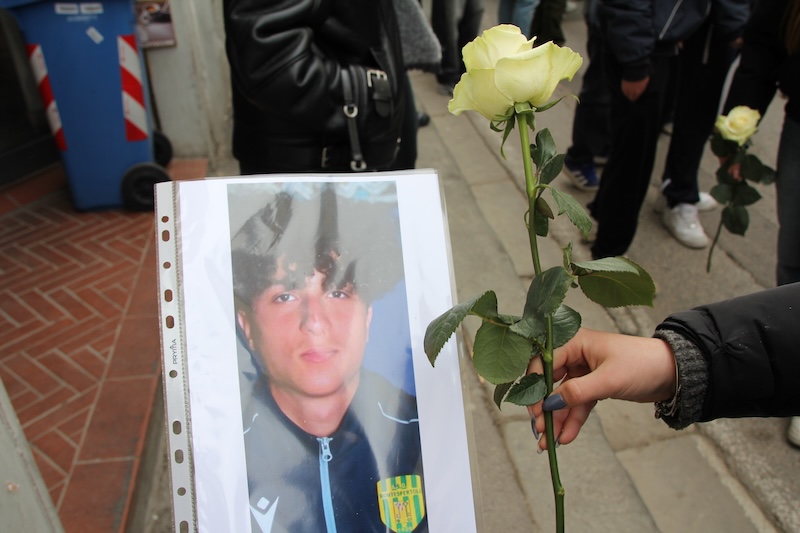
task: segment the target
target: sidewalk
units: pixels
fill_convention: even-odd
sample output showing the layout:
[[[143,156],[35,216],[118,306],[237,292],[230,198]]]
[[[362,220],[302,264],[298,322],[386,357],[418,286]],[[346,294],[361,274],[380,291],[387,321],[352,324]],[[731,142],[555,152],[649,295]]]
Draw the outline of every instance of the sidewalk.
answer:
[[[773,530],[763,513],[733,477],[711,441],[695,429],[675,432],[653,418],[652,406],[603,401],[575,443],[559,448],[560,475],[566,488],[567,525],[572,531],[752,532]],[[434,77],[420,74],[413,79],[419,106],[432,116],[431,126],[420,130],[420,167],[436,167],[444,183],[459,300],[463,301],[489,288],[496,290],[502,311],[518,314],[533,273],[527,236],[521,219],[526,209],[521,160],[513,134],[505,144],[506,162],[499,157],[500,134],[493,133],[482,116],[470,113],[456,118],[446,111],[447,97],[438,94]],[[509,405],[499,412],[491,400],[492,388],[474,381],[470,397],[475,426],[478,472],[483,495],[484,531],[500,531],[532,522],[542,531],[550,531],[554,523],[549,469],[546,456],[535,454],[527,411]],[[611,331],[633,328],[637,332],[652,331],[653,322],[639,310],[617,312],[613,315],[572,290],[567,303],[581,313],[585,326]],[[576,257],[588,258],[588,249],[566,227],[559,227],[542,245],[543,265],[561,262],[560,238],[572,237]],[[572,109],[564,101],[537,120],[554,130],[571,126]],[[573,189],[562,175],[558,186],[584,203],[590,195]],[[473,338],[477,324],[470,324],[468,338]]]

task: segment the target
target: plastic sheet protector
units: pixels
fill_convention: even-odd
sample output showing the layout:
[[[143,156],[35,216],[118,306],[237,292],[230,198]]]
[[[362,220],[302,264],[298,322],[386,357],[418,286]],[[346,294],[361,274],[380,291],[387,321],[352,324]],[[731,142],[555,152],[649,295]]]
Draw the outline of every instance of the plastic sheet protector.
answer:
[[[445,346],[433,368],[422,348],[427,324],[454,305],[455,288],[444,200],[438,176],[432,169],[397,172],[323,175],[309,174],[234,177],[159,183],[155,188],[163,375],[174,523],[176,532],[332,533],[336,532],[465,533],[477,531],[478,514],[470,432],[461,372],[466,366],[456,335]]]

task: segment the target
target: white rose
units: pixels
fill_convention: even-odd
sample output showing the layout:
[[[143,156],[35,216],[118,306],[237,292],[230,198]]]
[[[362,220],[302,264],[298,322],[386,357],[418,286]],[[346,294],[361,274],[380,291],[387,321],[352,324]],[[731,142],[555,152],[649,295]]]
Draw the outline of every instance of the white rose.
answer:
[[[728,116],[720,115],[717,119],[715,125],[723,138],[737,143],[741,146],[750,139],[757,129],[758,123],[761,117],[759,112],[746,106],[737,106],[730,110]]]
[[[490,120],[495,120],[508,114],[509,110],[516,103],[528,102],[534,108],[542,106],[548,102],[560,80],[571,79],[583,63],[581,56],[567,47],[560,47],[550,42],[533,49],[534,39],[527,40],[518,27],[511,25],[500,25],[487,30],[463,48],[463,57],[466,70],[454,90],[453,98],[448,105],[449,112],[457,115],[467,110],[475,110]]]

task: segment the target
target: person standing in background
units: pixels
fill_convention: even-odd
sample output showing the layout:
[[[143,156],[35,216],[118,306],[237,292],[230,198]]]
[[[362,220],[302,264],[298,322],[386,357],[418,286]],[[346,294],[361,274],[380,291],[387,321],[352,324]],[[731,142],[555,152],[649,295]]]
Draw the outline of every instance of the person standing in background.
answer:
[[[539,0],[500,0],[498,7],[498,24],[511,24],[519,27],[523,34],[529,39],[534,36],[531,32],[531,25],[535,11],[539,4]]]
[[[735,73],[725,105],[725,113],[737,105],[744,105],[759,110],[763,117],[777,90],[787,99],[784,108],[784,119],[778,150],[776,170],[776,194],[778,224],[776,283],[780,286],[800,282],[800,3],[796,0],[762,0],[757,3],[743,37],[740,63]],[[792,417],[787,435],[790,444],[800,448],[800,417]]]
[[[693,35],[712,13],[722,32],[732,40],[742,28],[736,13],[744,13],[744,21],[749,11],[749,0],[720,0],[715,3],[716,10],[711,12],[711,0],[678,0],[671,2],[652,0],[633,3],[627,0],[603,0],[597,13],[605,37],[604,60],[605,74],[610,94],[611,151],[595,197],[588,207],[591,215],[597,222],[597,237],[590,250],[594,259],[623,255],[627,251],[635,236],[640,210],[649,187],[658,140],[661,130],[668,85],[682,43]]]
[[[578,189],[590,191],[597,190],[599,179],[596,166],[605,164],[610,149],[609,102],[609,95],[604,73],[603,59],[604,37],[599,24],[597,13],[599,0],[585,0],[584,9],[584,17],[587,33],[587,68],[582,78],[582,83],[579,95],[579,102],[573,118],[572,137],[572,144],[565,153],[564,172]]]
[[[239,161],[242,174],[285,172],[328,172],[407,169],[415,166],[417,119],[409,79],[404,64],[397,18],[392,0],[324,0],[316,2],[265,0],[223,0],[227,56],[231,69],[233,104],[233,154]]]
[[[562,21],[567,8],[567,0],[541,0],[535,10],[531,26],[530,33],[532,36],[536,36],[536,46],[551,41],[555,44],[561,46],[565,43],[565,37],[562,27]]]
[[[441,45],[442,61],[437,77],[441,93],[452,95],[453,89],[466,69],[462,57],[462,48],[468,43],[478,36],[481,30],[484,5],[482,0],[432,0],[431,25]]]
[[[722,89],[732,64],[738,55],[741,44],[739,37],[740,30],[733,34],[714,23],[712,14],[698,31],[684,41],[677,62],[675,86],[677,90],[674,107],[672,133],[662,179],[662,195],[655,204],[655,211],[661,213],[663,224],[674,238],[683,245],[692,248],[706,248],[710,243],[698,217],[698,212],[712,210],[717,206],[716,201],[707,193],[699,192],[698,173],[703,154],[719,110]],[[741,17],[736,24],[743,28],[747,20],[745,11],[735,13]]]

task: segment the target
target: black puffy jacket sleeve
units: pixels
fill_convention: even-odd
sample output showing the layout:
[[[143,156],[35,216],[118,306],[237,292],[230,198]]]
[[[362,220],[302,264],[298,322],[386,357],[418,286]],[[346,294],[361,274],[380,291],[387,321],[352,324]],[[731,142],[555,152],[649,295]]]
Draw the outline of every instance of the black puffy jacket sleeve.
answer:
[[[730,417],[767,416],[790,416],[800,414],[800,283],[795,283],[674,314],[658,326],[656,333],[675,333],[686,339],[698,350],[705,362],[708,375],[705,394],[700,398],[699,418],[688,422]],[[681,359],[676,352],[683,387],[691,383],[692,377],[680,370]],[[690,396],[692,391],[684,390]]]

